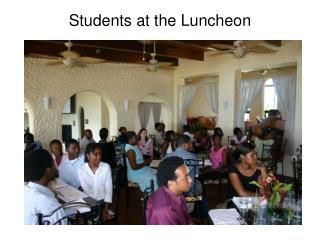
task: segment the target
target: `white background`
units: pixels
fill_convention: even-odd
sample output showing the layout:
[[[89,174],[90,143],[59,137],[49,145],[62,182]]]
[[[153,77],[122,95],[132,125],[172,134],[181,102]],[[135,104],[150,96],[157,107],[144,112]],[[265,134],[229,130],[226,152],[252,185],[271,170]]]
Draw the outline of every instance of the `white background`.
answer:
[[[318,174],[319,165],[318,146],[316,138],[319,134],[318,100],[319,92],[319,54],[320,42],[316,35],[319,34],[318,6],[312,1],[281,1],[277,0],[259,1],[250,0],[234,1],[189,1],[160,0],[104,1],[91,0],[87,1],[29,1],[11,1],[5,4],[3,0],[0,7],[1,14],[1,78],[1,124],[2,128],[1,147],[1,203],[0,222],[2,239],[92,239],[96,238],[115,239],[121,238],[131,239],[251,239],[298,239],[307,238],[307,233],[316,234],[319,223],[319,187]],[[304,150],[303,191],[303,226],[152,226],[23,226],[23,154],[22,149],[24,68],[23,54],[24,41],[33,39],[149,39],[211,39],[244,39],[303,40],[303,145]],[[71,13],[83,14],[87,16],[96,16],[100,13],[104,16],[130,16],[133,21],[139,16],[159,14],[180,18],[181,12],[188,16],[213,16],[217,13],[221,16],[251,16],[251,27],[195,27],[191,28],[173,27],[135,27],[135,23],[130,27],[70,27],[68,23]]]

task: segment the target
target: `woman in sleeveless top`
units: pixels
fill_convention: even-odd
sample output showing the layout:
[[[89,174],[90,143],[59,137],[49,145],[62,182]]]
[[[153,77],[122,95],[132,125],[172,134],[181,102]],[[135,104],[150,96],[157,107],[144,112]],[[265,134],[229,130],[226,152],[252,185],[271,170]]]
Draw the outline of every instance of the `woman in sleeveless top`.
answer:
[[[227,147],[224,145],[222,145],[222,136],[217,134],[214,134],[212,137],[213,146],[211,147],[210,154],[210,159],[212,166],[212,170],[217,171],[223,171],[226,169],[227,165]]]
[[[151,159],[144,159],[142,153],[138,147],[138,138],[135,132],[129,131],[127,134],[128,144],[126,144],[125,149],[126,154],[127,174],[128,180],[139,184],[140,189],[143,193],[143,191],[150,186],[150,179],[153,179],[155,191],[158,188],[156,176],[156,170],[152,169],[147,166],[151,161]]]
[[[150,138],[148,138],[147,131],[145,128],[143,128],[139,131],[138,136],[138,144],[139,148],[143,154],[145,156],[148,158],[153,159],[154,147],[153,140]]]
[[[228,180],[229,178],[228,186],[228,190],[227,195],[230,200],[233,196],[238,196],[242,197],[253,196],[257,191],[261,191],[255,186],[249,183],[253,180],[260,182],[267,177],[267,173],[265,168],[257,163],[257,157],[255,149],[255,145],[247,142],[243,142],[237,146],[235,153],[237,158],[239,162],[232,166],[228,167]]]

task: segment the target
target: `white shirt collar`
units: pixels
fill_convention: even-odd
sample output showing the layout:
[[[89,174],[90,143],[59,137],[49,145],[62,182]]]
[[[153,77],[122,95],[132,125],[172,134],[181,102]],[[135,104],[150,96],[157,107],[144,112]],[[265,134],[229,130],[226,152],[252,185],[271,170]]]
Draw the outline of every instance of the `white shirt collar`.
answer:
[[[35,189],[44,194],[51,197],[55,197],[54,194],[49,188],[37,183],[33,182],[28,182],[27,186],[30,188],[31,188]]]

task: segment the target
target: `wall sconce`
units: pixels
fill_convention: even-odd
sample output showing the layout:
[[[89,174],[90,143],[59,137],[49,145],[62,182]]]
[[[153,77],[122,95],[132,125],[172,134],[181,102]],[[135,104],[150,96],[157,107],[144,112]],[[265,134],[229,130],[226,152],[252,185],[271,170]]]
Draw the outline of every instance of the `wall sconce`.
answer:
[[[124,109],[127,111],[128,111],[129,104],[129,100],[127,99],[126,98],[123,102]]]
[[[89,124],[89,123],[88,119],[85,119],[85,124]]]
[[[44,109],[46,109],[46,110],[50,108],[51,101],[51,97],[45,96],[42,100]]]

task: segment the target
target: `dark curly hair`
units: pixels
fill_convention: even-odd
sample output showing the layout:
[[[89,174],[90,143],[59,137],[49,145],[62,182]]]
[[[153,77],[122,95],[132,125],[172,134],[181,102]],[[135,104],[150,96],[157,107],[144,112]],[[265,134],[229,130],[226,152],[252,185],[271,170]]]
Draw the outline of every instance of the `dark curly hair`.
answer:
[[[183,159],[179,157],[173,156],[174,157],[169,157],[161,161],[157,172],[157,176],[158,186],[167,186],[169,180],[176,180],[177,176],[176,176],[175,172],[177,168],[184,164],[184,163]]]
[[[24,159],[24,168],[25,178],[29,181],[37,181],[41,179],[44,175],[47,168],[49,168],[53,167],[53,162],[51,154],[46,150],[35,150],[35,151],[25,154]]]
[[[240,155],[245,155],[250,152],[254,150],[255,148],[255,144],[247,142],[242,142],[241,144],[237,145],[236,149],[234,153],[234,157],[236,161],[239,161],[240,159]]]

